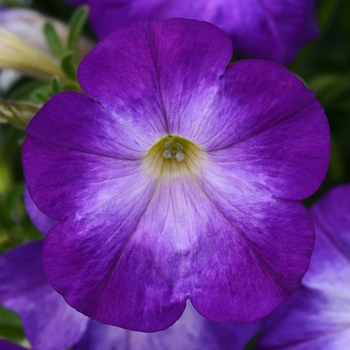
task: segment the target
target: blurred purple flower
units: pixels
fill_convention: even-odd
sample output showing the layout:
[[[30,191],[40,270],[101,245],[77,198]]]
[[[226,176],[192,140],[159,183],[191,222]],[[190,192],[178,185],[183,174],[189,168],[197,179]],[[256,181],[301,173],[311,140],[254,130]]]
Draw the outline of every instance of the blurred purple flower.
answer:
[[[299,201],[315,192],[325,176],[329,154],[329,129],[322,107],[301,81],[283,67],[274,63],[256,60],[243,61],[227,66],[232,52],[230,39],[212,24],[194,20],[174,19],[165,21],[138,21],[117,30],[93,49],[82,62],[78,71],[78,79],[85,93],[65,92],[54,96],[36,115],[27,128],[28,135],[23,148],[23,163],[29,193],[41,211],[60,222],[49,231],[43,246],[44,269],[53,287],[77,310],[98,321],[135,330],[155,331],[167,328],[181,316],[188,298],[203,316],[215,321],[251,322],[268,314],[297,290],[308,265],[314,242],[314,228],[308,212]]]
[[[311,212],[316,228],[316,240],[315,247],[312,257],[310,267],[303,280],[302,288],[284,305],[277,309],[271,316],[266,330],[260,339],[258,349],[280,349],[303,350],[315,349],[319,350],[342,349],[348,349],[350,340],[350,299],[349,295],[350,283],[350,184],[337,187],[330,191],[312,207]]]
[[[319,33],[316,22],[316,0],[222,0],[218,1],[208,0],[151,0],[147,1],[141,0],[89,0],[88,3],[91,9],[90,16],[90,22],[97,36],[102,39],[118,27],[126,24],[136,19],[158,19],[176,17],[192,18],[210,22],[220,27],[229,35],[233,43],[234,52],[248,57],[265,59],[286,65],[292,62],[300,50],[304,45],[317,37]]]

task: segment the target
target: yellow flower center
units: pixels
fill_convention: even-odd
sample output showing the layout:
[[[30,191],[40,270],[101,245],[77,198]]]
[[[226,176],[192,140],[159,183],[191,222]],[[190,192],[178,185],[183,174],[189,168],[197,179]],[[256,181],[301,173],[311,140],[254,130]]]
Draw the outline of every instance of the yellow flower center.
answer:
[[[143,166],[145,171],[149,172],[154,176],[158,178],[163,177],[179,177],[188,175],[193,176],[199,174],[201,166],[207,161],[206,153],[191,141],[177,136],[168,135],[153,145],[143,160]]]

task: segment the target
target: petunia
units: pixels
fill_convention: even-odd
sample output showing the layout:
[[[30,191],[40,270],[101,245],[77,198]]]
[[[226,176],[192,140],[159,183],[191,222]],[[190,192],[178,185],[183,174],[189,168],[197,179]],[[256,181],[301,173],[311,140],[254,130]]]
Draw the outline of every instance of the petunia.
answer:
[[[158,19],[176,17],[198,19],[210,22],[222,28],[230,37],[233,43],[234,52],[248,57],[265,59],[286,65],[292,62],[300,50],[304,45],[317,37],[319,33],[316,22],[316,0],[221,0],[217,1],[209,0],[154,0],[150,1],[136,0],[90,0],[86,1],[91,9],[90,22],[97,36],[102,39],[119,26],[124,25],[136,19]]]
[[[188,298],[201,315],[215,321],[251,322],[268,314],[296,291],[307,268],[314,242],[314,228],[308,212],[299,201],[315,192],[325,176],[329,154],[329,129],[322,107],[302,82],[282,66],[266,61],[250,60],[228,65],[232,52],[230,40],[221,30],[209,23],[194,20],[174,19],[161,21],[136,21],[117,30],[96,46],[83,60],[78,70],[78,79],[84,93],[66,92],[56,95],[40,110],[27,127],[28,134],[23,147],[23,163],[26,180],[31,197],[42,212],[60,222],[49,231],[43,245],[44,269],[52,286],[77,310],[98,321],[134,330],[157,331],[169,327],[181,316]]]
[[[309,269],[303,280],[302,287],[287,303],[276,310],[271,316],[266,330],[260,339],[258,349],[280,349],[303,350],[315,349],[319,350],[348,349],[350,338],[350,299],[349,295],[350,283],[350,184],[345,184],[331,190],[311,208],[311,212],[316,228],[316,242]]]

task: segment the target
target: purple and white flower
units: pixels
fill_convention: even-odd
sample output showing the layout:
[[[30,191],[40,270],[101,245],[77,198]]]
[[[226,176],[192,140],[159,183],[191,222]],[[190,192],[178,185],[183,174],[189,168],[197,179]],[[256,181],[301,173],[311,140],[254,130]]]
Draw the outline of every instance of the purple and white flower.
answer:
[[[232,52],[230,39],[214,25],[196,20],[175,19],[162,21],[136,21],[113,32],[87,55],[78,69],[78,79],[85,93],[67,92],[56,95],[40,110],[27,127],[28,136],[23,147],[23,162],[26,180],[31,197],[42,212],[60,222],[49,231],[43,245],[44,269],[51,284],[71,306],[93,319],[133,330],[156,331],[169,327],[180,317],[189,298],[200,314],[214,321],[251,322],[268,314],[296,291],[307,268],[314,243],[314,228],[307,210],[298,201],[310,195],[318,188],[326,173],[329,155],[329,128],[322,107],[300,80],[282,66],[266,61],[250,60],[228,65]]]
[[[316,242],[309,269],[304,278],[301,289],[284,305],[277,309],[270,317],[265,331],[259,341],[258,349],[279,349],[302,350],[316,349],[322,350],[348,349],[350,339],[350,243],[350,185],[346,184],[331,190],[320,200],[314,204],[311,210],[311,214],[314,220],[316,229]]]
[[[124,25],[136,19],[159,19],[175,17],[179,17],[203,20],[217,25],[229,35],[233,43],[234,52],[250,58],[258,58],[270,60],[285,65],[291,63],[304,45],[317,37],[319,33],[316,22],[316,0],[195,0],[154,0],[150,1],[138,0],[87,0],[91,9],[90,16],[90,22],[97,36],[102,39],[119,26]]]

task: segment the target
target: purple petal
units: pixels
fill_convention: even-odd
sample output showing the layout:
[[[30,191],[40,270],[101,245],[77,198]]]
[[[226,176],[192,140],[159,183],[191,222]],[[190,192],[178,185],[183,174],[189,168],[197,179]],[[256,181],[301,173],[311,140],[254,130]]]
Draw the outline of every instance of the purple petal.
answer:
[[[349,233],[350,225],[350,184],[346,184],[337,187],[331,190],[316,203],[312,206],[311,214],[314,219],[317,237],[314,251],[308,272],[303,280],[304,284],[312,288],[319,288],[328,292],[346,290],[350,287],[349,281],[350,261],[350,237]]]
[[[68,347],[77,342],[85,331],[88,319],[67,305],[62,296],[55,292],[49,284],[43,272],[40,258],[42,241],[36,241],[21,246],[3,254],[0,259],[0,302],[7,308],[17,312],[20,316],[27,337],[35,349],[40,350],[55,350]]]
[[[78,344],[74,346],[73,350],[93,350],[99,348],[106,350],[142,350],[146,349],[159,350],[225,350],[229,349],[242,350],[248,342],[262,327],[263,321],[255,322],[251,324],[227,323],[218,323],[210,321],[204,318],[197,313],[190,303],[188,303],[185,311],[180,319],[171,327],[164,331],[153,333],[148,333],[134,332],[114,327],[91,321],[87,331],[82,339]]]
[[[106,110],[99,102],[84,94],[76,92],[68,91],[54,96],[44,105],[31,122],[26,129],[29,134],[44,142],[48,142],[60,148],[62,147],[67,148],[87,154],[93,154],[108,157],[127,159],[141,159],[145,154],[145,148],[147,151],[156,139],[157,141],[157,136],[154,131],[150,126],[146,118],[141,118],[138,114],[138,120],[133,119],[135,113],[131,107],[126,110],[117,110],[118,97],[114,98],[114,110]]]
[[[308,197],[319,187],[325,176],[328,166],[330,148],[329,127],[322,108],[312,92],[305,87],[302,82],[283,67],[269,62],[255,60],[236,63],[228,67],[221,81],[221,87],[215,102],[201,118],[205,121],[200,123],[200,127],[190,128],[196,133],[188,136],[209,151],[209,158],[220,165],[221,171],[236,173],[239,177],[248,178],[257,186],[269,188],[276,196],[296,200]],[[186,132],[190,126],[182,123],[180,132]]]
[[[316,23],[316,0],[266,0],[262,1],[256,0],[222,0],[218,1],[202,0],[195,1],[191,0],[154,0],[145,2],[141,0],[90,0],[89,5],[91,9],[90,22],[97,36],[102,39],[118,27],[126,24],[136,19],[156,19],[177,17],[197,19],[210,22],[218,26],[226,32],[232,40],[235,52],[253,58],[260,58],[277,62],[286,65],[293,61],[301,47],[318,36],[319,32]]]
[[[347,349],[350,339],[349,327],[350,323],[350,298],[348,294],[350,287],[349,275],[350,271],[350,252],[349,248],[350,240],[349,230],[350,226],[350,185],[346,184],[331,190],[321,199],[315,203],[311,210],[312,216],[315,221],[316,233],[316,242],[309,269],[303,280],[304,285],[287,303],[276,310],[270,317],[265,331],[259,341],[259,349],[275,349],[285,348],[298,350],[317,349],[323,350],[334,349]]]
[[[95,48],[82,62],[78,71],[79,81],[84,91],[100,101],[102,105],[122,120],[128,119],[137,134],[142,135],[151,134],[151,130],[155,130],[160,138],[168,134],[176,134],[181,131],[183,137],[190,137],[187,125],[200,124],[204,113],[210,105],[217,92],[220,78],[224,72],[232,53],[231,43],[226,35],[216,27],[208,23],[179,19],[173,19],[166,21],[137,21],[130,25],[120,28],[99,44]]]
[[[344,291],[342,296],[331,295],[319,289],[312,289],[302,286],[300,290],[284,305],[277,309],[269,318],[267,325],[258,342],[257,350],[289,349],[294,350],[306,350],[315,349],[319,350],[340,349],[347,349],[350,339],[349,324],[350,326],[350,316],[349,297],[346,295],[348,290]]]
[[[0,338],[0,349],[3,350],[24,350],[27,348],[24,348],[21,346],[10,342],[6,340],[1,340]]]
[[[82,94],[68,92],[54,96],[38,113],[26,130],[36,137],[28,136],[23,149],[23,164],[26,169],[28,189],[38,208],[47,215],[61,221],[70,216],[75,215],[78,208],[82,205],[80,216],[85,212],[91,212],[97,207],[104,210],[100,202],[109,201],[115,201],[115,196],[109,192],[108,183],[114,183],[124,193],[119,193],[119,197],[125,197],[133,184],[140,186],[135,192],[131,199],[140,194],[148,185],[150,181],[149,175],[139,171],[142,159],[133,161],[130,157],[139,158],[147,152],[149,145],[139,139],[130,141],[129,137],[138,137],[131,132],[127,135],[110,114],[103,110],[97,102]],[[72,186],[79,191],[71,191]],[[45,120],[50,114],[50,121]],[[77,117],[76,110],[80,112]],[[47,113],[51,110],[56,112]]]
[[[202,235],[198,245],[201,249],[197,254],[197,280],[191,298],[194,307],[205,317],[218,321],[234,320],[240,322],[249,322],[266,315],[292,295],[299,287],[301,280],[307,269],[314,242],[314,232],[311,220],[306,210],[301,204],[277,199],[264,189],[249,190],[249,185],[237,180],[230,185],[225,182],[225,178],[206,177],[198,180],[207,196],[205,209],[203,199],[197,207],[203,217],[207,217],[209,222],[204,222],[206,229],[206,235]]]
[[[24,201],[27,212],[29,216],[33,223],[39,231],[41,233],[44,235],[48,234],[47,233],[51,228],[53,226],[59,222],[47,216],[40,211],[34,203],[31,198],[28,191],[27,187],[25,187],[24,192]]]
[[[173,228],[174,218],[170,207],[167,220],[167,208],[171,199],[166,188],[156,191],[153,199],[154,185],[136,188],[122,178],[115,184],[104,188],[114,194],[109,203],[99,206],[89,218],[78,218],[55,226],[46,237],[43,253],[45,269],[51,283],[56,290],[65,296],[67,302],[88,316],[99,321],[135,330],[155,331],[167,328],[177,320],[183,312],[188,291],[188,277],[182,281],[182,271],[185,267],[181,266],[182,255],[189,255],[189,242],[186,236],[183,243],[179,241],[176,233],[168,230]]]

